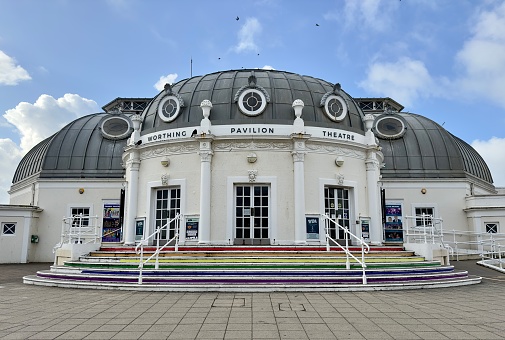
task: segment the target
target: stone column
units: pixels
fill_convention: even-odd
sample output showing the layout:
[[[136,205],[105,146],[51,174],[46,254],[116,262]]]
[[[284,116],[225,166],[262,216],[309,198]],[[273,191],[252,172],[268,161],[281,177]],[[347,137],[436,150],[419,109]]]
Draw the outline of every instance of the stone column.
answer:
[[[310,136],[302,134],[291,135],[294,147],[292,152],[294,167],[293,187],[294,189],[294,211],[295,233],[295,243],[300,244],[306,244],[305,214],[305,193],[304,168],[305,146],[305,141]]]
[[[370,219],[370,242],[373,244],[381,244],[383,239],[381,212],[380,192],[379,189],[378,184],[380,180],[380,165],[383,157],[372,129],[375,117],[373,115],[367,114],[364,118],[365,128],[366,130],[365,135],[367,147],[367,157],[365,161],[366,167],[366,173],[368,201],[368,208]]]
[[[198,231],[199,239],[199,243],[205,244],[210,242],[211,224],[211,162],[213,153],[212,150],[212,137],[198,137],[200,140],[200,150],[199,152],[201,160],[200,198],[200,209],[199,232]]]
[[[378,184],[380,177],[380,173],[379,162],[377,156],[377,152],[373,150],[369,150],[367,153],[366,166],[367,187],[368,195],[368,204],[370,219],[370,242],[373,244],[382,244],[382,223],[380,211],[381,207],[380,197]]]
[[[209,118],[212,107],[212,103],[208,100],[203,100],[200,105],[203,117],[200,124],[200,134],[196,137],[200,142],[200,148],[199,153],[201,160],[200,198],[200,204],[199,237],[199,243],[204,244],[210,243],[211,227],[211,162],[213,153],[212,150],[212,145],[213,137],[210,133],[211,125]]]
[[[128,160],[125,162],[126,166],[126,178],[127,182],[125,215],[124,236],[124,244],[129,245],[135,244],[135,220],[137,213],[138,189],[139,175],[140,161],[139,152],[134,146],[128,154]]]

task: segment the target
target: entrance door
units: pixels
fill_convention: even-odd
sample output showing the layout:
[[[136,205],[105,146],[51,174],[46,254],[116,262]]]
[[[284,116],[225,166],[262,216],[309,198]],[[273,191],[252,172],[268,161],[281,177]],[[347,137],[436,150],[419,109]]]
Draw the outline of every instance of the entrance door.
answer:
[[[155,224],[156,229],[164,228],[158,235],[161,240],[169,240],[175,236],[176,221],[169,222],[175,217],[177,213],[180,213],[180,204],[181,200],[180,195],[181,195],[180,188],[176,187],[172,188],[157,189],[156,193]]]
[[[325,187],[324,193],[325,207],[325,213],[334,221],[346,229],[350,229],[350,209],[349,190],[344,188],[332,187]],[[330,237],[336,240],[345,240],[345,232],[332,223],[329,223],[329,233]]]
[[[270,244],[269,233],[269,185],[236,185],[235,190],[235,244]]]

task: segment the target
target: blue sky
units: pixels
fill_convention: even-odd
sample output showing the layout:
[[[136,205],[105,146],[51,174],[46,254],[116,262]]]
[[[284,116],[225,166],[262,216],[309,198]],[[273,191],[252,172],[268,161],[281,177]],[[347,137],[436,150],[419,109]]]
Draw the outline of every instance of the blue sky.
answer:
[[[441,124],[452,133],[474,146],[483,156],[490,167],[497,186],[505,186],[505,107],[505,1],[485,0],[325,0],[192,1],[118,0],[48,0],[42,1],[0,0],[0,161],[0,203],[8,203],[7,194],[15,167],[23,155],[35,144],[79,116],[101,111],[101,107],[117,97],[153,97],[163,84],[190,77],[190,60],[193,59],[193,76],[224,70],[246,68],[271,68],[303,74],[341,83],[343,89],[353,97],[388,96],[403,104],[406,111],[424,115]]]

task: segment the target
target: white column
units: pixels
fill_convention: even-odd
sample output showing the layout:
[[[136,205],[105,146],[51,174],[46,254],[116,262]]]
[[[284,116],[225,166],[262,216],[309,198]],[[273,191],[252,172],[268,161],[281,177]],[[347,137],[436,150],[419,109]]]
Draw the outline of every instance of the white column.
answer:
[[[213,153],[212,150],[212,137],[198,137],[200,140],[200,149],[199,153],[201,158],[201,169],[200,192],[200,209],[199,232],[198,231],[199,239],[199,243],[210,243],[211,223],[211,161]]]
[[[382,244],[382,226],[380,210],[381,209],[379,188],[378,184],[380,177],[380,171],[376,151],[370,150],[366,160],[366,168],[368,203],[369,215],[371,220],[370,223],[370,242],[373,244]]]
[[[132,149],[128,156],[129,158],[126,162],[126,179],[127,179],[125,217],[124,244],[131,245],[135,244],[135,219],[137,215],[138,187],[140,162],[139,151],[136,149]]]
[[[294,181],[293,185],[294,189],[294,211],[295,233],[295,243],[300,244],[306,244],[305,208],[305,193],[304,168],[305,146],[305,141],[308,137],[308,135],[300,134],[294,135],[293,133],[292,137],[294,144],[292,153],[294,166]]]

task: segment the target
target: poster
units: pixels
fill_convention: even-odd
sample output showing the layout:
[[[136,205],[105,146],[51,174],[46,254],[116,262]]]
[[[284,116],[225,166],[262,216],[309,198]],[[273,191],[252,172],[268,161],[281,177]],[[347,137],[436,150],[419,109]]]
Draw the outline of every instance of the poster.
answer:
[[[386,242],[403,242],[403,235],[402,212],[402,208],[401,204],[385,204],[385,223],[384,227],[385,239]]]
[[[360,220],[361,228],[362,230],[361,235],[365,242],[368,242],[370,239],[370,220],[368,219],[362,219]]]
[[[186,221],[186,234],[185,236],[186,240],[193,240],[197,241],[198,239],[198,233],[199,219],[197,218],[187,218]]]
[[[314,216],[310,217],[311,216],[307,216],[306,219],[306,230],[307,236],[306,236],[308,240],[319,240],[319,218]]]
[[[135,239],[136,241],[140,241],[143,239],[144,235],[145,218],[137,218],[135,221]]]
[[[103,209],[102,234],[102,242],[121,242],[122,230],[120,223],[120,204],[104,204]]]

